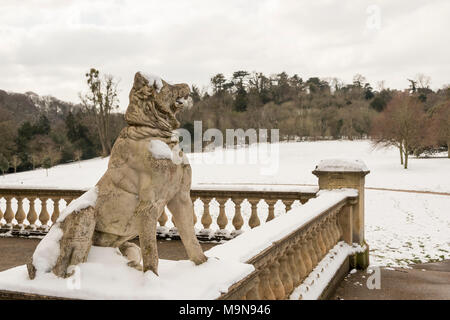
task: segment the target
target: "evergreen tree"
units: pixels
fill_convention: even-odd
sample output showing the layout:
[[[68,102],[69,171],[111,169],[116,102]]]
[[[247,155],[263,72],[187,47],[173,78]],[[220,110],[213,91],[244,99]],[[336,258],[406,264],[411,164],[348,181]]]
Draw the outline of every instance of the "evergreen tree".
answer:
[[[40,115],[39,119],[35,125],[34,123],[33,130],[34,128],[33,132],[34,136],[36,134],[48,135],[50,132],[51,128],[49,119],[44,115],[42,115],[44,114]]]
[[[237,92],[236,95],[234,102],[234,110],[239,112],[243,112],[247,111],[247,105],[248,101],[247,97],[247,93],[245,89],[246,88],[240,87]]]

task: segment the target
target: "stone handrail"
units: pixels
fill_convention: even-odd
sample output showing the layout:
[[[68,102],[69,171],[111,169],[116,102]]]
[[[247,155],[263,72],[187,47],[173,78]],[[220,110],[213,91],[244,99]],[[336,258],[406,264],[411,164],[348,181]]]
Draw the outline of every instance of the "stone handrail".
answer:
[[[219,299],[309,299],[325,298],[332,290],[333,284],[339,283],[351,267],[366,269],[369,264],[369,249],[364,237],[364,194],[365,176],[370,172],[361,161],[336,160],[332,159],[321,162],[312,173],[318,177],[320,190],[315,198],[301,207],[290,210],[287,214],[277,218],[262,226],[250,230],[241,236],[209,250],[207,255],[221,259],[230,259],[253,265],[254,271],[233,284]]]
[[[32,231],[32,233],[39,233],[46,232],[51,224],[55,222],[60,213],[60,201],[64,200],[67,206],[73,200],[77,198],[86,191],[80,190],[46,189],[47,188],[20,188],[14,187],[10,188],[2,187],[0,190],[0,199],[4,198],[6,202],[6,208],[4,212],[0,209],[0,225],[1,229],[26,230]],[[35,200],[40,200],[41,204],[39,215],[36,211]],[[26,198],[29,202],[29,208],[26,214],[23,205]],[[47,208],[48,200],[51,200],[53,208],[51,215]],[[12,200],[15,199],[17,202],[17,209],[13,210]],[[7,222],[2,224],[1,217]],[[42,206],[43,202],[47,205]],[[57,202],[57,206],[53,205]]]
[[[316,214],[313,218],[275,242],[245,262],[254,265],[255,271],[229,288],[228,292],[222,295],[219,299],[246,299],[257,300],[288,299],[295,289],[306,282],[306,288],[315,281],[307,278],[326,255],[342,241],[352,245],[351,231],[351,223],[352,209],[358,202],[356,196],[348,196],[338,201],[328,208]],[[293,211],[287,214],[300,215],[303,208],[301,207]],[[251,230],[245,236],[249,236],[255,230]],[[230,240],[230,244],[238,239]],[[315,276],[321,277],[320,272]],[[314,200],[320,200],[320,196]],[[270,228],[270,224],[264,227]]]
[[[247,223],[250,229],[275,218],[275,203],[281,200],[288,210],[296,200],[303,204],[316,195],[317,188],[301,188],[269,186],[263,186],[248,188],[241,186],[218,186],[211,185],[192,188],[191,193],[192,202],[200,200],[204,210],[194,210],[194,222],[200,221],[202,228],[197,235],[202,239],[231,238],[240,233],[244,223],[244,218],[241,212],[241,205],[245,199],[251,205],[251,213]],[[0,187],[0,200],[4,199],[4,210],[0,207],[0,227],[3,232],[10,230],[14,233],[37,235],[45,234],[50,226],[54,223],[60,214],[62,201],[67,205],[86,191],[84,190],[73,190],[34,188]],[[268,214],[266,220],[262,222],[256,205],[262,200],[268,204]],[[233,218],[229,219],[225,213],[225,203],[231,200],[235,206]],[[159,230],[165,228],[169,219],[165,211],[158,220],[160,226]],[[211,212],[210,207],[214,202],[219,204],[219,213],[215,220]],[[211,230],[211,225],[215,221],[219,230]],[[233,230],[231,234],[224,229],[231,225]],[[27,205],[28,209],[24,208],[25,200],[28,200]],[[172,234],[176,234],[176,228],[172,228]],[[2,217],[6,223],[2,225]]]

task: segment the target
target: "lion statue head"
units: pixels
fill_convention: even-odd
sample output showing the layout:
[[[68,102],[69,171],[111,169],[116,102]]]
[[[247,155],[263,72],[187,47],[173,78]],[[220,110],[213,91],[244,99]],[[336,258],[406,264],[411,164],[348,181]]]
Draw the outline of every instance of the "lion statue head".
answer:
[[[127,129],[127,136],[133,139],[142,139],[147,137],[172,138],[174,134],[174,130],[178,128],[180,124],[174,115],[184,108],[190,108],[192,105],[192,100],[190,96],[190,87],[186,84],[170,84],[158,77],[137,71],[134,78],[134,83],[129,95],[129,105],[125,115],[125,119],[129,126]]]

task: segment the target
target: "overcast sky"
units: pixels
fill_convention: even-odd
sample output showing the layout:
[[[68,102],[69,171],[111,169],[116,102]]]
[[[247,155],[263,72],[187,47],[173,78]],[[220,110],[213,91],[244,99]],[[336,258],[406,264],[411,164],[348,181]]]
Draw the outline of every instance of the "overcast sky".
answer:
[[[422,73],[431,77],[431,87],[435,89],[450,83],[450,0],[367,1],[357,0],[317,0],[311,1],[289,0],[176,0],[142,1],[112,0],[98,1],[40,0],[32,1],[0,0],[0,89],[18,92],[33,91],[41,95],[50,94],[64,100],[78,102],[78,92],[85,90],[84,74],[91,66],[120,79],[120,94],[122,110],[126,108],[134,73],[139,70],[160,75],[171,82],[184,82],[202,87],[207,86],[212,75],[223,72],[228,77],[235,70],[260,71],[269,74],[285,71],[291,74],[297,73],[305,79],[312,76],[339,78],[346,82],[351,82],[353,75],[360,72],[376,87],[377,82],[385,79],[385,86],[403,88],[408,86],[407,79]]]

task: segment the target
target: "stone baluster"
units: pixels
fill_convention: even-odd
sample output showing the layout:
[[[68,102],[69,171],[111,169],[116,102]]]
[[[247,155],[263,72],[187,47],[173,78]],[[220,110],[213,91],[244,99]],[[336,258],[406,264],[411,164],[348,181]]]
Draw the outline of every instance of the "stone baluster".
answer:
[[[17,211],[15,215],[15,218],[17,222],[17,226],[16,227],[20,229],[21,228],[23,227],[23,223],[26,217],[26,215],[23,208],[23,197],[17,197]]]
[[[280,275],[281,272],[280,267],[280,263],[276,260],[274,260],[274,261],[270,263],[270,287],[271,287],[275,297],[275,299],[280,300],[284,299],[286,295],[286,293]]]
[[[268,204],[268,215],[266,221],[267,222],[268,222],[274,219],[275,217],[274,211],[275,207],[275,205],[278,200],[274,199],[268,199],[264,201]]]
[[[225,204],[228,199],[224,198],[216,198],[216,200],[219,204],[219,214],[217,218],[217,225],[219,226],[220,230],[224,230],[226,227],[228,223],[228,219],[225,213]]]
[[[285,209],[286,213],[292,209],[293,207],[293,202],[294,204],[295,200],[282,200],[283,204],[285,204]]]
[[[313,269],[314,265],[313,266],[313,261],[310,252],[309,242],[306,237],[307,236],[302,236],[301,241],[299,247],[300,253],[304,263],[306,271],[305,274],[306,277]]]
[[[238,198],[234,198],[233,201],[235,204],[235,213],[233,218],[232,223],[235,229],[235,231],[240,231],[244,223],[244,220],[242,216],[241,209],[241,204],[243,199]]]
[[[293,290],[293,280],[291,276],[293,272],[290,267],[288,256],[286,251],[284,251],[282,255],[281,255],[279,259],[280,265],[280,274],[285,293],[284,300]]]
[[[163,211],[159,217],[158,220],[160,226],[163,227],[165,226],[168,220],[168,217],[164,209]]]
[[[317,235],[320,249],[321,249],[321,253],[322,257],[326,255],[328,252],[328,246],[329,244],[326,237],[326,228],[327,228],[325,219],[321,220],[323,221],[320,221],[316,228]]]
[[[253,286],[247,293],[245,297],[246,300],[261,300],[260,294],[259,293],[259,289],[260,281],[259,277],[257,277],[252,281],[254,281],[254,285]]]
[[[336,228],[336,216],[335,214],[328,218],[329,224],[328,233],[330,236],[331,241],[332,239],[332,246],[333,248],[335,244],[338,243],[340,237],[341,237],[338,230]]]
[[[73,198],[64,198],[65,202],[66,202],[66,206],[70,206],[69,205],[73,200]]]
[[[3,216],[3,212],[0,206],[0,228],[4,227],[3,226],[2,220]],[[0,199],[1,201],[1,197],[0,195]]]
[[[306,202],[310,199],[304,196],[301,196],[299,202],[300,200],[300,202],[302,205],[306,203]]]
[[[302,248],[303,242],[301,238],[293,247],[294,255],[294,261],[298,266],[299,280],[299,284],[295,285],[298,286],[308,274],[308,268],[307,261],[308,257],[304,257],[303,252],[303,246]]]
[[[193,219],[194,227],[197,222],[198,220],[195,210],[195,206],[194,205],[197,199],[197,197],[191,197],[191,199],[193,210]]]
[[[258,204],[260,200],[258,199],[248,199],[248,200],[251,205],[251,215],[249,221],[249,225],[252,229],[260,225],[260,220],[257,213],[257,204]]]
[[[308,244],[308,252],[311,259],[312,265],[312,270],[318,264],[319,260],[319,258],[316,252],[317,252],[317,250],[314,246],[314,242],[315,240],[312,235],[312,232],[310,231],[309,230],[307,238]]]
[[[60,198],[52,198],[53,204],[53,212],[51,218],[52,223],[54,224],[58,218],[60,214],[59,202]]]
[[[8,228],[12,228],[12,222],[14,218],[14,212],[13,212],[11,203],[12,197],[10,196],[5,196],[6,204],[6,209],[4,214],[4,218],[6,222],[6,227]]]
[[[334,241],[333,236],[331,233],[331,222],[329,218],[327,217],[324,222],[322,226],[322,237],[324,241],[326,249],[326,253],[327,252],[333,247],[335,242]]]
[[[276,297],[272,289],[272,273],[268,267],[266,265],[266,267],[262,269],[260,273],[259,294],[262,300],[276,300]]]
[[[339,222],[338,224],[338,219],[337,215],[335,215],[334,220],[335,227],[337,236],[337,240],[340,240],[342,237],[343,239],[344,231],[341,224]],[[344,209],[345,211],[345,208]]]
[[[37,214],[35,210],[35,203],[36,197],[29,197],[29,210],[27,216],[27,220],[29,223],[29,227],[30,229],[34,229],[36,228],[35,223],[38,218]]]
[[[201,223],[202,223],[204,229],[209,229],[209,228],[212,223],[212,218],[210,212],[210,204],[211,198],[204,198],[202,200],[204,204],[204,209],[203,214],[201,219]]]
[[[297,258],[296,253],[294,247],[294,245],[290,245],[286,251],[289,265],[291,272],[291,276],[293,283],[294,288],[298,286],[300,283],[301,270],[300,269],[299,263],[296,258]]]
[[[326,254],[327,252],[327,250],[323,241],[322,236],[321,238],[320,226],[315,226],[313,232],[313,245],[317,254],[319,262]]]
[[[41,211],[39,215],[39,220],[41,223],[41,229],[45,229],[49,227],[48,226],[47,224],[50,218],[50,216],[47,209],[47,202],[48,198],[46,197],[42,197],[41,200],[42,205],[41,206]]]

